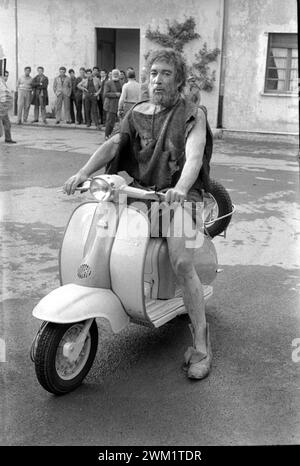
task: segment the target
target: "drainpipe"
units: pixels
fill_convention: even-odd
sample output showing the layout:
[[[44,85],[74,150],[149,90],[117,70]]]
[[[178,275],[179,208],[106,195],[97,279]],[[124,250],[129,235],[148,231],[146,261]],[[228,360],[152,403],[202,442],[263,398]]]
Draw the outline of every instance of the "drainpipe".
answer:
[[[225,81],[226,59],[227,48],[226,39],[228,27],[228,0],[223,0],[223,6],[222,11],[223,15],[222,30],[221,53],[220,75],[219,94],[218,108],[217,123],[217,128],[223,128],[223,105],[224,95]]]
[[[15,47],[16,67],[16,84],[17,86],[18,76],[19,78],[18,65],[18,0],[15,0],[15,4],[14,8],[15,12]],[[14,97],[14,115],[17,115],[17,107],[18,93],[16,90]]]

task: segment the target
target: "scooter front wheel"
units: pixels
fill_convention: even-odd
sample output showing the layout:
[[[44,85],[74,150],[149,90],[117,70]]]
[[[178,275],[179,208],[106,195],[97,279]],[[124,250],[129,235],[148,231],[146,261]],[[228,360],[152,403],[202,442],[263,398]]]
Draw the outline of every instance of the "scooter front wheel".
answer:
[[[96,354],[98,343],[98,329],[95,319],[91,325],[84,343],[79,355],[75,360],[68,358],[64,353],[64,348],[66,344],[72,344],[78,337],[84,325],[84,322],[65,324],[48,323],[43,330],[38,341],[35,354],[35,369],[38,380],[42,387],[51,393],[58,395],[63,395],[75,389],[80,385],[92,366]]]

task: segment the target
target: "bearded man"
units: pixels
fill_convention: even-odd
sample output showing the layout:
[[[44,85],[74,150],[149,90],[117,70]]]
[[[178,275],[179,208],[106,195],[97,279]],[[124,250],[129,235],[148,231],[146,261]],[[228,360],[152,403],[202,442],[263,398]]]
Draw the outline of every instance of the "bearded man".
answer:
[[[150,100],[141,102],[132,107],[122,122],[120,133],[114,136],[103,144],[80,170],[65,183],[64,189],[67,194],[73,194],[77,186],[86,180],[94,172],[107,165],[107,173],[115,173],[124,170],[134,179],[133,185],[146,188],[166,191],[166,201],[177,206],[174,210],[173,225],[178,225],[184,216],[182,204],[184,200],[201,201],[201,190],[207,188],[209,173],[209,163],[212,151],[212,136],[207,122],[205,109],[197,107],[181,95],[186,79],[186,68],[182,55],[170,48],[151,52],[147,61],[147,68],[149,76],[149,90]],[[193,346],[188,348],[185,354],[185,367],[189,378],[201,379],[208,375],[211,365],[212,356],[208,326],[206,322],[203,289],[194,264],[198,249],[188,247],[185,234],[167,237],[170,260],[183,294],[183,300],[191,321],[190,327],[193,338]]]

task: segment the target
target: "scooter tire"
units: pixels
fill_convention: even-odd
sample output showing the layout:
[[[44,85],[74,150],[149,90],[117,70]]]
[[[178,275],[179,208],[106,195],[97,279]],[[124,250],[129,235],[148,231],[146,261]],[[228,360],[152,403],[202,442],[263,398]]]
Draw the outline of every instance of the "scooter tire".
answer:
[[[227,190],[223,186],[223,185],[214,179],[210,179],[209,188],[207,192],[210,197],[212,197],[217,204],[218,208],[218,215],[219,217],[223,216],[232,212],[233,207],[231,199]],[[229,216],[219,220],[206,227],[206,233],[209,237],[213,238],[218,235],[224,232],[227,228],[231,220],[232,216],[230,214]]]
[[[74,378],[67,380],[61,378],[56,368],[56,357],[59,345],[65,334],[76,323],[62,324],[48,323],[45,327],[40,336],[37,345],[35,355],[35,370],[37,378],[41,386],[47,391],[56,395],[64,395],[78,388],[90,370],[96,355],[98,344],[98,329],[95,319],[90,327],[88,335],[90,339],[90,346],[88,356],[83,368],[81,370]]]

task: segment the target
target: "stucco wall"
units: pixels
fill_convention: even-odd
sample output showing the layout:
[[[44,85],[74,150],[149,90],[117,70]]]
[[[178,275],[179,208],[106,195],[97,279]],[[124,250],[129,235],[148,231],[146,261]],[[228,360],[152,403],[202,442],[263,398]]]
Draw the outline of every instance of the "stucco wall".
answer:
[[[297,9],[296,0],[243,0],[227,0],[228,10],[228,19],[226,39],[225,84],[223,123],[224,128],[239,130],[267,131],[282,132],[298,132],[298,105],[297,96],[277,96],[263,95],[268,39],[267,32],[297,32]]]
[[[14,83],[15,81],[15,65],[16,61],[15,56],[15,24],[14,1],[12,0],[0,0],[0,43],[5,57],[7,57],[7,69],[10,73],[10,81]]]
[[[18,0],[19,48],[19,71],[23,71],[24,66],[29,65],[35,70],[38,65],[45,66],[45,74],[50,78],[50,102],[53,102],[52,84],[59,66],[73,67],[77,72],[80,66],[93,66],[96,59],[96,40],[95,27],[124,28],[140,28],[140,68],[144,61],[143,56],[149,46],[154,47],[145,37],[145,33],[149,25],[153,28],[160,26],[162,31],[166,28],[165,19],[182,21],[189,16],[193,16],[197,24],[197,30],[201,35],[201,40],[192,42],[187,49],[187,57],[191,58],[195,52],[199,50],[203,42],[207,41],[209,47],[213,48],[221,45],[222,13],[221,15],[222,0],[154,0],[93,0],[25,0]],[[8,57],[8,67],[11,71],[10,85],[15,85],[15,59],[14,6],[15,0],[0,0],[0,13],[1,17],[0,42],[3,46]],[[202,101],[208,108],[209,119],[212,126],[216,126],[219,80],[219,73],[217,70],[215,88],[211,93],[203,92]],[[219,68],[219,58],[212,68]]]

